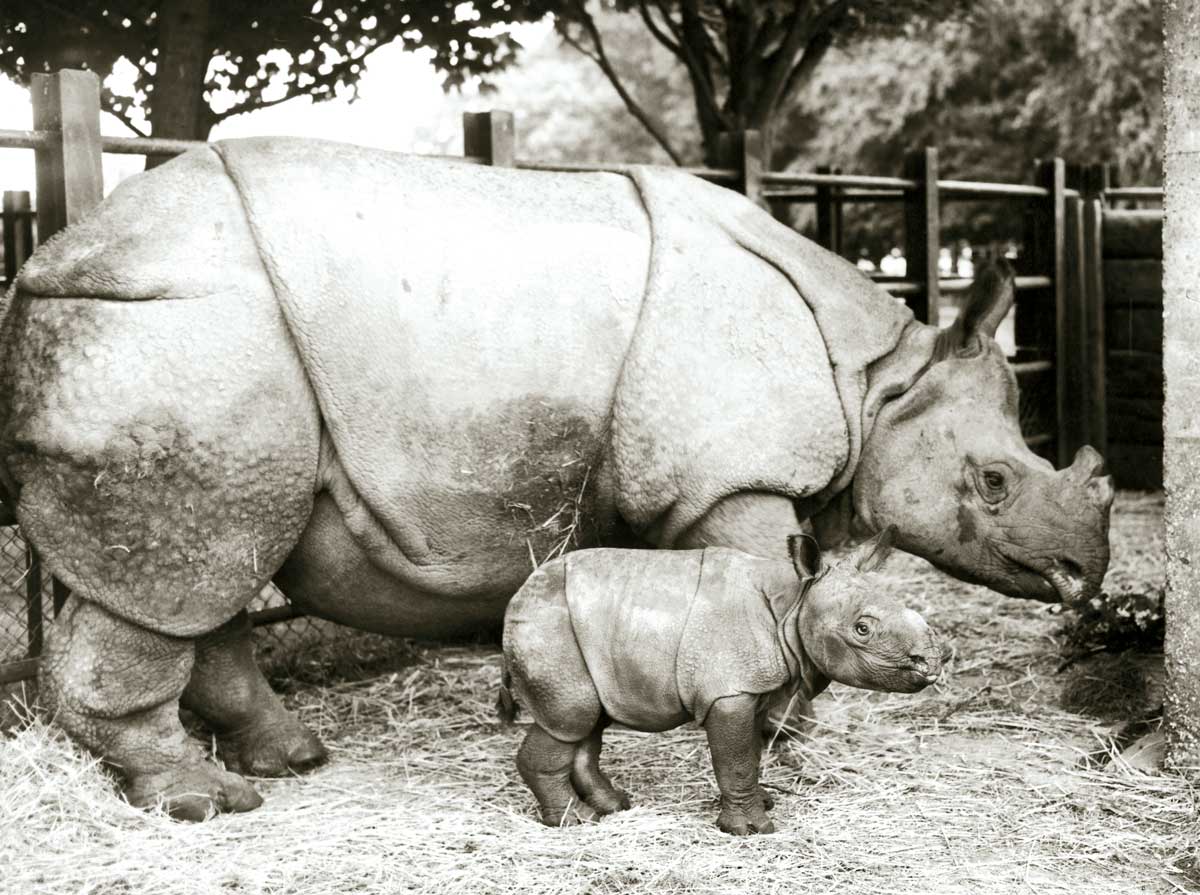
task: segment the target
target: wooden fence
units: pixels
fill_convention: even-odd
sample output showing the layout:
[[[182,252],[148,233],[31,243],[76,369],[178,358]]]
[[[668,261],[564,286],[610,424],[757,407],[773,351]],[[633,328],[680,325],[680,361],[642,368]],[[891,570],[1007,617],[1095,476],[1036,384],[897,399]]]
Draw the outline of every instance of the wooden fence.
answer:
[[[1101,187],[1085,206],[1086,289],[1090,303],[1100,309],[1101,330],[1091,335],[1103,366],[1098,377],[1103,427],[1094,434],[1094,444],[1105,456],[1120,488],[1161,489],[1163,470],[1163,361],[1162,208],[1115,207],[1149,202],[1162,203],[1162,188],[1109,188],[1097,171]]]
[[[1064,465],[1078,447],[1103,431],[1103,355],[1092,340],[1101,327],[1085,287],[1083,197],[1078,189],[1067,187],[1067,168],[1059,158],[1039,164],[1029,184],[995,183],[944,179],[939,176],[937,149],[926,148],[907,155],[901,176],[846,175],[823,169],[809,173],[767,170],[760,134],[750,131],[724,135],[720,167],[685,169],[698,176],[739,191],[763,206],[808,202],[815,206],[818,242],[840,252],[842,211],[846,204],[896,202],[904,204],[904,238],[908,275],[880,281],[885,288],[910,304],[919,320],[938,325],[943,300],[969,288],[970,280],[939,277],[941,204],[949,201],[1010,200],[1016,205],[1026,252],[1018,270],[1015,327],[1017,351],[1013,364],[1022,388],[1022,419],[1026,439],[1034,448]],[[6,194],[3,215],[7,281],[33,245],[32,221],[40,242],[77,220],[102,199],[102,153],[172,156],[204,144],[190,141],[101,136],[99,82],[91,72],[65,71],[32,78],[33,131],[0,130],[0,148],[27,148],[35,152],[38,199],[36,212],[30,210],[27,194]],[[519,158],[512,113],[495,111],[464,115],[464,154],[459,161],[543,171],[627,171],[632,166],[619,164],[542,163]],[[56,612],[67,593],[56,581],[46,598],[39,561],[30,549],[23,578],[27,601],[27,647],[24,659],[6,662],[0,642],[0,683],[32,676],[41,645],[43,601]],[[264,624],[293,617],[291,608],[283,605],[255,614],[255,623]]]

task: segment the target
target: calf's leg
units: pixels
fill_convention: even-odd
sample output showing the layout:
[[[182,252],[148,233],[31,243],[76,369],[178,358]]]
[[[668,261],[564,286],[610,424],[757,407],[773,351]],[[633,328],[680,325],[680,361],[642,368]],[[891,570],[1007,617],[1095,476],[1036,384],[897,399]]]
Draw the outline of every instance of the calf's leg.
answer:
[[[188,737],[178,718],[179,697],[187,684],[194,662],[194,641],[157,633],[123,620],[95,604],[73,596],[48,631],[41,672],[42,692],[47,710],[75,740],[105,758],[124,780],[126,797],[134,806],[145,807],[161,803],[171,815],[183,820],[202,820],[216,812],[250,810],[261,805],[261,797],[244,779],[208,763],[198,743]]]
[[[766,813],[758,777],[762,743],[758,725],[758,697],[751,695],[722,697],[714,702],[704,723],[715,773],[721,794],[721,808],[717,824],[722,831],[736,835],[773,832],[775,827]]]
[[[286,710],[263,676],[254,659],[251,625],[246,612],[242,611],[218,629],[197,639],[195,643],[195,658],[190,681],[182,695],[181,704],[201,717],[217,735],[222,758],[234,769],[253,776],[276,777],[313,768],[327,759],[327,752],[316,736]]]
[[[616,788],[610,779],[599,767],[603,731],[609,722],[605,717],[599,722],[586,739],[579,743],[575,750],[570,778],[573,787],[598,814],[605,815],[631,808],[629,795]]]
[[[550,826],[568,826],[596,819],[597,814],[573,787],[571,780],[572,767],[578,743],[559,740],[534,723],[518,752],[517,763],[521,777],[534,794],[538,802],[543,823]]]

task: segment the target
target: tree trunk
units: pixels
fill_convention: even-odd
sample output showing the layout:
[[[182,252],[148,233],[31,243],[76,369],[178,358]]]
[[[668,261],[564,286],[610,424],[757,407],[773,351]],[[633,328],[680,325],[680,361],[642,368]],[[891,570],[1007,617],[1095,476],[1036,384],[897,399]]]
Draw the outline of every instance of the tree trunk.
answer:
[[[212,53],[209,40],[210,18],[210,0],[165,0],[158,7],[158,56],[153,89],[150,99],[152,136],[179,139],[206,139],[212,122],[202,95],[208,66]],[[147,168],[166,160],[161,157],[147,157]]]
[[[1200,279],[1200,179],[1200,53],[1200,17],[1189,0],[1169,0],[1165,5],[1166,55],[1165,111],[1166,115],[1164,253],[1164,322],[1166,545],[1167,554],[1166,651],[1167,692],[1165,702],[1169,765],[1192,776],[1200,773],[1200,359],[1195,348],[1200,344],[1200,298],[1195,291]]]

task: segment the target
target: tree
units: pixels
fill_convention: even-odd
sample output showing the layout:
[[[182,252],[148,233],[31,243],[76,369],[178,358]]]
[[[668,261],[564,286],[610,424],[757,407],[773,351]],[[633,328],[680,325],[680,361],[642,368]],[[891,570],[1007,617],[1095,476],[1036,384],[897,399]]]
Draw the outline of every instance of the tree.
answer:
[[[816,164],[839,165],[849,171],[897,175],[904,152],[928,145],[937,146],[943,177],[1026,182],[1036,159],[1060,156],[1073,163],[1103,162],[1115,166],[1122,184],[1155,184],[1161,179],[1162,14],[1158,0],[1112,0],[1100,6],[1091,0],[1071,0],[1050,4],[1037,0],[978,0],[968,14],[904,37],[873,37],[857,43],[852,54],[834,49],[794,106],[781,118],[778,156],[783,164],[809,168]],[[1012,234],[1012,203],[953,203],[943,208],[943,235],[980,242]],[[872,244],[871,231],[898,229],[899,208],[851,206],[845,217],[849,244]]]
[[[24,84],[31,73],[67,67],[92,69],[105,78],[123,58],[134,70],[133,89],[120,96],[105,88],[103,106],[143,136],[133,111],[140,110],[151,124],[153,136],[202,139],[220,119],[307,95],[320,100],[354,89],[370,51],[396,38],[411,49],[431,49],[433,64],[445,75],[447,88],[506,68],[515,58],[520,45],[502,27],[509,23],[540,20],[552,4],[533,0],[492,0],[474,5],[445,0],[159,0],[5,0],[0,6],[0,72]]]
[[[718,164],[720,133],[752,128],[761,131],[768,154],[773,143],[778,113],[809,81],[832,46],[846,44],[867,36],[899,32],[915,23],[952,15],[969,5],[965,0],[603,0],[599,7],[637,14],[645,28],[688,74],[707,164]],[[602,70],[629,110],[675,162],[682,160],[672,135],[630,88],[618,69],[612,41],[606,39],[587,0],[563,0],[556,12],[556,26],[565,41],[589,58]]]
[[[490,80],[490,88],[472,103],[477,107],[484,98],[490,106],[515,110],[521,155],[544,161],[607,161],[670,164],[671,160],[651,134],[634,119],[601,70],[564,42],[550,37],[534,48],[525,50],[519,63]],[[674,57],[649,34],[638,17],[600,9],[594,16],[610,43],[621,48],[621,53],[611,61],[625,85],[646,107],[656,109],[656,119],[668,133],[681,161],[698,164],[703,154],[687,73],[675,63]]]

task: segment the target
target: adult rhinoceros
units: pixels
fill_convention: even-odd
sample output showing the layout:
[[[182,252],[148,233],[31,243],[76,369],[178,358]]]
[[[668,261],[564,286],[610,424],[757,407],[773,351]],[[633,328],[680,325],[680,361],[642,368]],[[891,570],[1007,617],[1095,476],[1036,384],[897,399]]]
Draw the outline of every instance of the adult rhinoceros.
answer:
[[[870,531],[897,525],[899,544],[953,574],[1012,595],[1048,599],[1093,593],[1105,572],[1111,485],[1089,447],[1062,473],[1027,450],[1018,428],[1015,380],[991,335],[1011,303],[1011,277],[983,276],[959,323],[943,332],[924,325],[845,262],[805,240],[738,195],[674,171],[643,168],[628,176],[501,171],[306,140],[230,141],[194,151],[122,185],[97,211],[39,249],[9,295],[0,336],[0,477],[25,532],[74,595],[48,636],[43,697],[65,730],[120,769],[134,804],[164,799],[182,817],[255,807],[260,798],[246,781],[205,761],[176,716],[181,701],[214,726],[231,767],[265,776],[319,762],[321,744],[283,709],[253,665],[244,607],[272,577],[299,607],[352,625],[402,635],[444,635],[494,623],[535,562],[574,546],[637,542],[660,547],[731,545],[765,555],[783,552],[786,534],[835,503]]]

